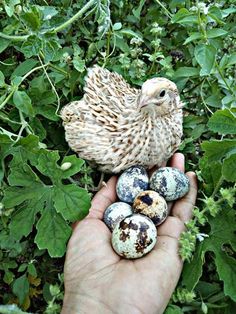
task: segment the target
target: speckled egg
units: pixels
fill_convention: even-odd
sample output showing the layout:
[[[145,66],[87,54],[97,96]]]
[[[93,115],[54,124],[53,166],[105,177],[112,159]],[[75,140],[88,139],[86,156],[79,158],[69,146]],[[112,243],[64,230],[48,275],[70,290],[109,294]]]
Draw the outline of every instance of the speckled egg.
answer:
[[[116,187],[116,191],[119,199],[124,202],[131,203],[135,200],[134,199],[139,192],[143,191],[148,189],[149,180],[148,175],[144,167],[140,166],[132,166],[123,172],[119,178]]]
[[[116,225],[112,233],[112,244],[113,248],[117,254],[123,257],[128,259],[132,259],[139,258],[150,252],[155,245],[157,238],[157,231],[155,226],[151,219],[143,215],[138,214],[134,214],[125,218]]]
[[[182,172],[176,168],[170,167],[162,167],[155,171],[152,175],[150,179],[150,188],[158,193],[165,198],[166,201],[172,201],[180,198],[184,196],[189,190],[190,185],[188,177]]]
[[[156,226],[159,225],[167,218],[168,214],[168,208],[165,199],[156,192],[154,191],[148,190],[146,191],[140,192],[136,197],[133,204],[133,209],[135,213],[139,213],[145,215],[151,219]]]
[[[126,217],[132,214],[133,213],[132,208],[129,204],[122,202],[116,202],[107,207],[104,213],[103,220],[110,230],[113,230],[116,224]]]

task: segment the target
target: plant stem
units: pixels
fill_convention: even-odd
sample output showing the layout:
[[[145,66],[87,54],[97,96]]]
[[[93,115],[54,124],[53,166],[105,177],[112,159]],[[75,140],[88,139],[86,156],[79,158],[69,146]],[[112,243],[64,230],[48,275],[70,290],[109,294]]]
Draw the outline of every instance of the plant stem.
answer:
[[[12,96],[17,89],[17,88],[18,87],[14,86],[9,94],[5,99],[0,105],[0,110],[5,106]]]
[[[211,197],[214,198],[224,180],[223,176],[221,176],[217,184],[216,185],[212,194]]]
[[[66,76],[69,76],[68,72],[67,72],[61,68],[51,63],[48,64],[49,66],[50,67],[63,74]]]
[[[228,83],[224,77],[224,76],[219,65],[217,61],[215,61],[215,64],[219,74],[221,78],[224,82],[229,91],[234,95],[234,91],[233,90]]]
[[[50,64],[48,63],[44,65],[41,65],[32,69],[32,70],[27,73],[26,74],[23,78],[22,76],[22,80],[21,83],[30,75],[35,71],[39,70],[40,69],[44,68]]]
[[[68,20],[51,31],[54,33],[56,33],[62,30],[67,27],[80,17],[81,17],[82,14],[86,12],[89,8],[97,2],[96,0],[90,0],[84,7]]]
[[[8,35],[1,32],[0,33],[0,37],[11,41],[23,41],[27,40],[30,35],[24,35],[20,36],[14,35]]]
[[[167,16],[170,18],[172,18],[172,15],[169,11],[159,0],[155,0],[162,8]]]

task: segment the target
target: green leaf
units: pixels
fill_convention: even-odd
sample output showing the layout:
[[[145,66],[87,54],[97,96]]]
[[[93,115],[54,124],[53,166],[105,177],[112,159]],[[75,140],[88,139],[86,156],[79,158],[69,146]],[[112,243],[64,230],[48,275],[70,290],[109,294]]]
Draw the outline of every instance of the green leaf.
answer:
[[[56,213],[52,207],[48,206],[46,211],[44,211],[36,226],[37,228],[37,234],[35,238],[35,243],[38,245],[39,249],[47,249],[51,257],[60,257],[64,255],[66,248],[66,244],[68,240],[71,233],[71,228],[67,225],[65,221],[60,214]]]
[[[138,5],[137,9],[133,9],[132,12],[137,19],[140,20],[140,17],[142,9],[146,1],[147,0],[141,0],[139,3],[139,7]]]
[[[39,210],[39,205],[32,201],[26,205],[22,208],[21,208],[11,217],[11,221],[9,226],[11,235],[16,239],[20,240],[23,236],[28,236],[30,232],[31,232],[35,221],[35,217],[37,213]]]
[[[15,304],[12,304],[8,305],[0,305],[0,313],[7,314],[31,314],[28,312],[23,311]]]
[[[73,64],[75,68],[78,72],[83,72],[85,69],[85,61],[83,60],[78,56],[77,56],[73,58]]]
[[[230,54],[227,62],[227,66],[231,66],[235,64],[236,64],[236,53],[232,53],[231,56]]]
[[[26,60],[18,65],[13,72],[11,76],[11,78],[19,76],[20,77],[24,75],[30,71],[30,70],[34,68],[34,67],[38,62],[37,60],[33,59],[30,59]]]
[[[235,140],[226,139],[221,141],[219,140],[204,141],[201,145],[202,149],[205,151],[205,155],[208,159],[209,162],[221,160],[223,157],[228,156],[236,152],[236,140]]]
[[[20,304],[24,304],[23,303],[26,297],[29,293],[29,284],[28,280],[26,276],[26,274],[23,275],[15,280],[13,284],[13,292],[18,298]]]
[[[199,76],[199,70],[198,68],[190,67],[180,67],[180,69],[179,67],[175,73],[175,78],[184,77],[194,77]]]
[[[213,69],[215,61],[216,51],[215,47],[208,45],[199,45],[197,46],[196,46],[194,51],[194,55],[197,61],[201,67],[200,76],[205,76],[210,74],[212,69]]]
[[[182,275],[183,279],[182,281],[183,283],[189,291],[192,291],[195,287],[199,280],[202,274],[202,268],[204,261],[205,252],[203,250],[203,243],[202,243],[198,245],[196,250],[190,263],[185,263]]]
[[[233,300],[236,302],[236,261],[234,258],[227,255],[223,252],[221,251],[217,253],[216,252],[215,261],[215,262],[220,279],[223,281],[224,285],[224,291],[225,295],[227,295]]]
[[[22,91],[16,91],[13,96],[13,101],[16,107],[21,111],[26,114],[30,116],[32,116],[34,115],[34,111],[32,106],[30,97],[28,96],[26,92]]]
[[[62,169],[60,176],[60,177],[64,179],[68,178],[78,173],[81,169],[81,168],[84,164],[84,160],[83,160],[79,158],[75,155],[72,155],[64,157],[61,163],[61,165],[68,162],[69,163],[71,163],[71,167],[68,169],[63,171]]]
[[[35,6],[31,6],[30,10],[29,10],[26,12],[21,14],[21,17],[24,21],[29,27],[30,28],[35,31],[39,29],[41,25],[40,17],[40,13]]]
[[[236,154],[233,154],[224,160],[222,169],[222,173],[226,181],[227,180],[229,182],[236,182]]]
[[[170,306],[169,304],[164,313],[165,314],[183,314],[183,313],[180,307],[171,304]]]
[[[222,110],[219,110],[215,112],[209,120],[208,125],[209,129],[220,134],[236,134],[236,117],[230,110],[226,109]]]
[[[172,23],[176,23],[186,25],[191,25],[192,27],[192,24],[198,23],[197,16],[196,14],[190,13],[187,9],[183,8],[182,8],[172,17],[171,21]]]
[[[10,40],[5,39],[1,38],[0,43],[0,53],[1,53],[9,46],[10,42]]]
[[[213,192],[214,189],[218,184],[221,179],[222,175],[222,164],[218,161],[210,162],[207,160],[209,159],[204,156],[200,161],[199,164],[201,171],[201,175],[204,181],[205,189],[204,189],[206,194],[209,195]]]
[[[195,33],[191,33],[191,35],[185,40],[183,44],[185,45],[189,43],[198,39],[202,38],[202,34],[198,32],[193,32]]]
[[[213,29],[207,30],[207,37],[210,38],[215,38],[223,36],[225,36],[229,33],[223,29],[217,28]]]
[[[219,277],[223,280],[225,294],[229,295],[235,301],[236,291],[236,262],[233,258],[228,256],[226,252],[223,249],[224,245],[233,243],[235,244],[235,229],[236,224],[235,213],[233,209],[225,208],[223,206],[221,211],[215,218],[211,217],[209,218],[209,222],[211,229],[209,237],[204,240],[198,247],[193,259],[190,263],[185,265],[183,273],[183,283],[187,288],[188,290],[192,290],[197,283],[201,275],[202,271],[202,266],[205,254],[209,251],[214,252],[215,256],[215,262],[217,269],[219,273]]]
[[[4,74],[0,71],[0,87],[3,87],[5,84]]]
[[[71,184],[72,185],[66,185],[56,188],[55,189],[55,207],[58,212],[61,213],[64,218],[70,221],[74,222],[74,221],[83,219],[88,213],[88,211],[91,205],[90,202],[90,198],[87,192],[83,189]]]
[[[30,263],[27,268],[27,270],[30,275],[34,277],[37,277],[37,272],[36,268],[33,263]]]

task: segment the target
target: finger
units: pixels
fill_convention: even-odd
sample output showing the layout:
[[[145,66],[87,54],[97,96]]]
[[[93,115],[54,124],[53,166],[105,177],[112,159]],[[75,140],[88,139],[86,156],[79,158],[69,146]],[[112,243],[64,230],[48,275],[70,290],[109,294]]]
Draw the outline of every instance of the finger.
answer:
[[[92,218],[101,219],[103,218],[103,214],[106,208],[110,205],[115,202],[117,197],[115,188],[116,186],[117,178],[116,176],[112,176],[108,181],[106,185],[98,192],[96,194],[93,199],[91,203],[91,207],[89,211],[88,218]]]
[[[172,157],[170,161],[170,166],[173,167],[177,168],[178,169],[183,172],[185,171],[185,158],[183,154],[181,153],[175,153]]]

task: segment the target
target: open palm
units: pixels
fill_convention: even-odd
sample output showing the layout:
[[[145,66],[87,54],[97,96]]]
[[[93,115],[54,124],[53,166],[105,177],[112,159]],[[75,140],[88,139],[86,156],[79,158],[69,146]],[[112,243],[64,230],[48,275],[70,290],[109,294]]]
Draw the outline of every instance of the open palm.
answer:
[[[62,314],[80,313],[97,314],[116,313],[127,313],[131,314],[142,313],[163,313],[178,281],[182,268],[182,262],[178,254],[178,239],[180,234],[184,229],[184,223],[191,218],[192,209],[194,205],[197,191],[196,178],[194,173],[188,172],[191,188],[187,195],[173,204],[171,214],[162,225],[158,227],[158,239],[155,247],[147,256],[134,260],[126,260],[118,256],[111,247],[111,233],[102,220],[104,210],[112,203],[116,201],[115,187],[117,178],[113,177],[108,181],[107,186],[102,188],[95,196],[88,216],[76,225],[68,245],[65,267],[65,294]],[[170,165],[184,171],[184,155],[177,153],[172,158]]]

